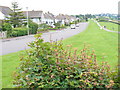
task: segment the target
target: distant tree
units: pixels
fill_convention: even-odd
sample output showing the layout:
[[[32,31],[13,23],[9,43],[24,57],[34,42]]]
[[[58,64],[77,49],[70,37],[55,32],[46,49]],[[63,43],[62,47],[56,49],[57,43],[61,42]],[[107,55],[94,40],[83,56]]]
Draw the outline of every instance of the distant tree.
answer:
[[[18,7],[18,3],[17,2],[13,2],[12,5],[12,13],[9,14],[10,16],[11,17],[7,17],[9,22],[11,23],[14,28],[17,27],[21,26],[23,23],[23,19],[25,18],[21,11],[21,8]]]

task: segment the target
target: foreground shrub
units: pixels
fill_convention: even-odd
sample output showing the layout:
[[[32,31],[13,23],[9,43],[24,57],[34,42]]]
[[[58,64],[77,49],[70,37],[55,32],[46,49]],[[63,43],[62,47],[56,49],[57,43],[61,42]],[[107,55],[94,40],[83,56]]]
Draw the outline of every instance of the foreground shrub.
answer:
[[[74,49],[74,51],[71,50],[71,46],[69,45],[67,45],[68,48],[66,49],[64,48],[62,43],[54,42],[48,43],[50,42],[43,42],[42,38],[41,40],[40,37],[42,35],[36,35],[36,40],[28,45],[32,48],[31,49],[26,51],[27,52],[27,56],[21,56],[20,60],[21,62],[19,66],[18,70],[15,74],[14,72],[14,81],[13,83],[15,87],[20,88],[112,88],[115,84],[113,80],[112,81],[111,73],[109,65],[108,66],[106,62],[104,62],[100,65],[97,64],[96,56],[94,53],[94,51],[90,51],[86,46],[81,51],[77,51],[77,49]]]

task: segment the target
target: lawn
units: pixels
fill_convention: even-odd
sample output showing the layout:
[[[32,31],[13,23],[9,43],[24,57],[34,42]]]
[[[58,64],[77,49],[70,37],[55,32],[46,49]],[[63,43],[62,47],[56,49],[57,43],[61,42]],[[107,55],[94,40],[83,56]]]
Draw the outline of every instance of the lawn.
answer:
[[[118,24],[113,23],[109,22],[99,22],[101,26],[106,26],[107,29],[114,31],[118,31]]]
[[[2,56],[2,88],[11,88],[12,86],[12,80],[13,80],[12,76],[14,71],[16,71],[16,67],[20,66],[19,65],[20,60],[19,62],[19,57],[21,54],[22,53],[26,52],[24,51],[20,51],[18,52],[17,52],[5,55]]]
[[[82,49],[84,45],[84,43],[89,44],[91,49],[91,50],[95,50],[95,52],[97,56],[98,62],[106,61],[112,66],[110,67],[115,67],[117,65],[118,61],[118,56],[117,58],[118,54],[118,34],[116,33],[110,32],[104,31],[106,30],[101,30],[97,25],[97,24],[92,21],[90,21],[90,23],[88,27],[85,31],[78,34],[63,41],[65,45],[70,44],[74,45],[72,46],[78,48],[78,49]],[[104,59],[102,58],[104,55]]]
[[[69,38],[65,40],[63,40],[64,45],[72,44],[74,46],[72,47],[77,47],[79,49],[83,49],[84,43],[86,43],[90,45],[91,50],[95,50],[96,51],[95,53],[97,54],[97,58],[99,62],[106,61],[113,67],[115,67],[117,65],[118,57],[117,59],[118,51],[117,53],[118,47],[117,49],[118,41],[117,43],[118,39],[118,34],[110,32],[105,31],[100,29],[99,28],[96,23],[95,24],[92,20],[91,22],[90,20],[88,28],[84,31],[79,34]],[[12,80],[13,80],[12,76],[13,72],[17,69],[15,68],[18,67],[19,63],[19,57],[21,53],[26,52],[24,51],[20,51],[18,52],[5,55],[2,56],[3,60],[2,58],[2,87],[4,88],[8,88],[12,87]],[[104,59],[101,58],[104,56]]]

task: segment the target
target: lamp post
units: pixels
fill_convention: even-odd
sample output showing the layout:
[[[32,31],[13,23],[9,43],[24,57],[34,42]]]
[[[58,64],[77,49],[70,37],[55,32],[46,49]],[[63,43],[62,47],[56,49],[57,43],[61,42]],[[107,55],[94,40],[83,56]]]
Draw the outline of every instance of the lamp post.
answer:
[[[27,11],[26,13],[27,15],[27,24],[28,34],[29,36],[29,26],[28,15],[28,7],[26,7]]]

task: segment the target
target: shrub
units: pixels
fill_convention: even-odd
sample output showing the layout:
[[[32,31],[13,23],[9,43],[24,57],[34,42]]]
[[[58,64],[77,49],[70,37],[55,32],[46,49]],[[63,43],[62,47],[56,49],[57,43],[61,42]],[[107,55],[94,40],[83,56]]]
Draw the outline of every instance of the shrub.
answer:
[[[2,27],[3,32],[4,31],[7,31],[7,37],[10,37],[11,36],[12,28],[11,24],[7,23],[4,23]]]
[[[115,85],[113,79],[112,81],[111,73],[109,65],[105,62],[100,65],[97,64],[96,56],[94,53],[94,51],[90,51],[86,46],[80,51],[79,51],[76,49],[75,48],[72,52],[71,45],[67,45],[68,48],[66,50],[61,42],[50,42],[52,43],[47,42],[43,42],[42,38],[41,40],[40,37],[41,35],[39,34],[34,36],[36,37],[36,40],[35,41],[29,44],[29,45],[31,48],[32,49],[25,51],[27,52],[27,56],[21,56],[20,60],[21,62],[17,72],[15,73],[14,74],[14,81],[13,83],[15,87],[20,88],[110,88],[114,86]]]
[[[37,31],[38,33],[44,31],[48,31],[48,29],[38,29]]]
[[[27,35],[28,30],[27,32],[28,29],[23,27],[18,27],[20,28],[13,28],[12,33],[13,38],[14,37]]]
[[[42,24],[41,25],[40,23],[39,28],[44,29],[48,29],[50,26],[44,23]]]
[[[37,32],[38,26],[39,25],[35,23],[31,21],[30,20],[29,27],[29,31],[30,29],[29,33],[32,34],[36,34]]]
[[[59,22],[54,24],[56,28],[57,27],[59,30],[61,26],[61,24]]]

